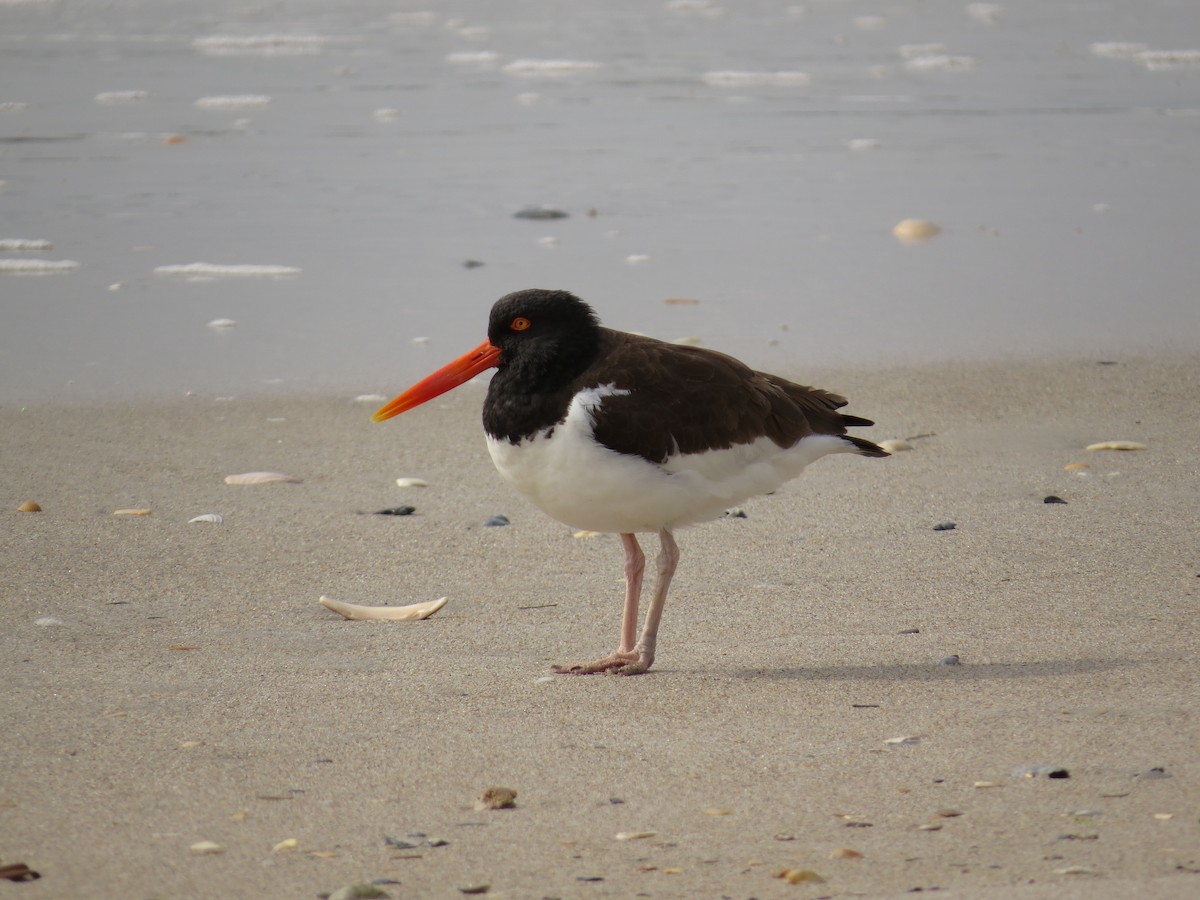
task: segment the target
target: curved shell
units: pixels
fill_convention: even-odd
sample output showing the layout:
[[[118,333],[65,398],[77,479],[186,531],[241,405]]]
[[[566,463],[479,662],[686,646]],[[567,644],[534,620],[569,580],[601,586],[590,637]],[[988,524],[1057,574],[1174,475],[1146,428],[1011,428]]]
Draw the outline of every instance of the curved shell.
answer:
[[[342,602],[323,595],[318,601],[325,607],[349,620],[418,620],[427,618],[439,610],[448,602],[448,598],[444,596],[435,600],[402,606],[368,606]]]

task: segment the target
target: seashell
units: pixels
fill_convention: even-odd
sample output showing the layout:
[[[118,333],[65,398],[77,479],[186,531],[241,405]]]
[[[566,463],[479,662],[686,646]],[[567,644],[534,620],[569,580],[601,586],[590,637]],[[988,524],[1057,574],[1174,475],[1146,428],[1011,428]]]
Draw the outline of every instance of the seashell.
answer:
[[[291,838],[278,842],[273,848],[273,852],[286,852],[298,849],[300,844],[299,840],[295,838]]]
[[[322,605],[349,620],[417,620],[426,619],[447,604],[448,598],[444,596],[435,600],[402,606],[367,606],[342,602],[322,595],[319,600]]]
[[[986,789],[1004,787],[1003,783],[994,781],[977,781],[973,783],[973,787],[979,789]]]
[[[861,852],[848,848],[836,848],[830,852],[830,858],[839,859],[858,859],[864,857]]]
[[[1084,463],[1071,463],[1064,466],[1064,470],[1069,471],[1082,471],[1090,468],[1090,464]]]
[[[911,218],[902,220],[893,227],[892,232],[897,239],[904,243],[918,243],[929,239],[941,233],[941,228],[932,221]]]
[[[703,811],[707,815],[717,817],[721,817],[731,815],[733,814],[733,810],[728,808],[708,808]]]
[[[918,826],[918,830],[927,831],[940,831],[944,826],[940,823],[926,823]]]
[[[1121,440],[1105,441],[1089,445],[1084,449],[1091,451],[1111,450],[1116,451],[1131,451],[1144,450],[1149,449],[1147,445],[1133,441]]]
[[[152,514],[152,510],[147,508],[123,508],[114,510],[113,515],[122,516],[148,516]]]
[[[18,511],[25,512],[38,512],[42,511],[42,507],[35,501],[29,500],[24,501],[17,507]]]
[[[889,453],[893,453],[903,451],[910,451],[914,449],[913,445],[907,441],[900,439],[888,439],[883,441],[879,442],[878,446]]]
[[[598,537],[603,535],[605,533],[586,530],[581,530],[573,533],[573,537],[577,539],[582,539]]]
[[[226,849],[223,845],[210,841],[201,841],[191,845],[189,849],[194,853],[211,855],[223,853]]]
[[[615,840],[620,841],[627,841],[643,839],[657,836],[657,831],[635,831],[633,832],[620,832],[615,835]]]
[[[226,476],[224,480],[226,484],[235,485],[250,485],[276,483],[301,483],[302,480],[294,476],[276,472],[258,471]]]
[[[423,488],[428,486],[428,482],[420,478],[414,477],[401,477],[396,479],[397,486],[402,487],[419,487]]]
[[[518,793],[513,789],[499,786],[486,788],[475,800],[475,810],[483,810],[490,809],[494,810],[515,808],[515,799]]]
[[[899,736],[883,740],[884,745],[894,746],[913,745],[920,742],[920,738],[916,736]]]
[[[220,514],[212,513],[207,514],[201,514],[189,520],[188,524],[203,523],[208,523],[219,524],[223,523],[223,518]]]
[[[803,869],[804,870],[783,868],[772,872],[772,877],[784,880],[791,884],[811,883],[815,884],[824,883],[825,879],[815,872],[811,870]]]
[[[238,323],[234,320],[227,318],[218,318],[208,322],[207,326],[214,329],[224,329],[236,327]]]

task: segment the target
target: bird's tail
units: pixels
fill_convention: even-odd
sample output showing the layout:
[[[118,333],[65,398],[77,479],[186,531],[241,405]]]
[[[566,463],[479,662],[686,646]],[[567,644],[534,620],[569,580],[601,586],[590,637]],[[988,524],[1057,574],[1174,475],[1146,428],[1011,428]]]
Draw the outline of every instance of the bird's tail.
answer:
[[[864,438],[848,435],[841,435],[842,439],[848,442],[854,446],[854,452],[860,455],[871,457],[887,457],[891,455],[888,452],[874,443]],[[847,424],[859,424],[867,420],[859,420]],[[857,417],[846,417],[845,418],[854,419]]]

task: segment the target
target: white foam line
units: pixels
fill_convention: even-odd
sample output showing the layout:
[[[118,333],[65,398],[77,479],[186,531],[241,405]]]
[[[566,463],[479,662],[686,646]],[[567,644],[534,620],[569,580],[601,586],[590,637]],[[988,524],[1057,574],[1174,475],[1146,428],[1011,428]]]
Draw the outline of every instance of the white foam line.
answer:
[[[301,274],[301,268],[277,265],[239,264],[217,264],[202,262],[160,266],[153,269],[156,274],[191,277],[281,277]]]

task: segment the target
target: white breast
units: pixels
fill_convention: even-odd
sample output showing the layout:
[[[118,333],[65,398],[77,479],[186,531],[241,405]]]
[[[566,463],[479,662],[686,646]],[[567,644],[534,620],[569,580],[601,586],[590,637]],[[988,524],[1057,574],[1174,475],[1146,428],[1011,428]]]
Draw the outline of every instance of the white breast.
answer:
[[[797,475],[807,464],[829,453],[853,451],[853,446],[839,437],[826,435],[808,437],[784,450],[765,437],[747,445],[671,457],[662,465],[605,448],[593,439],[594,412],[607,396],[629,393],[606,385],[576,394],[564,422],[517,445],[487,436],[489,452],[500,474],[547,514],[571,527],[604,532],[658,532],[719,517],[727,508],[756,495],[770,492]]]

